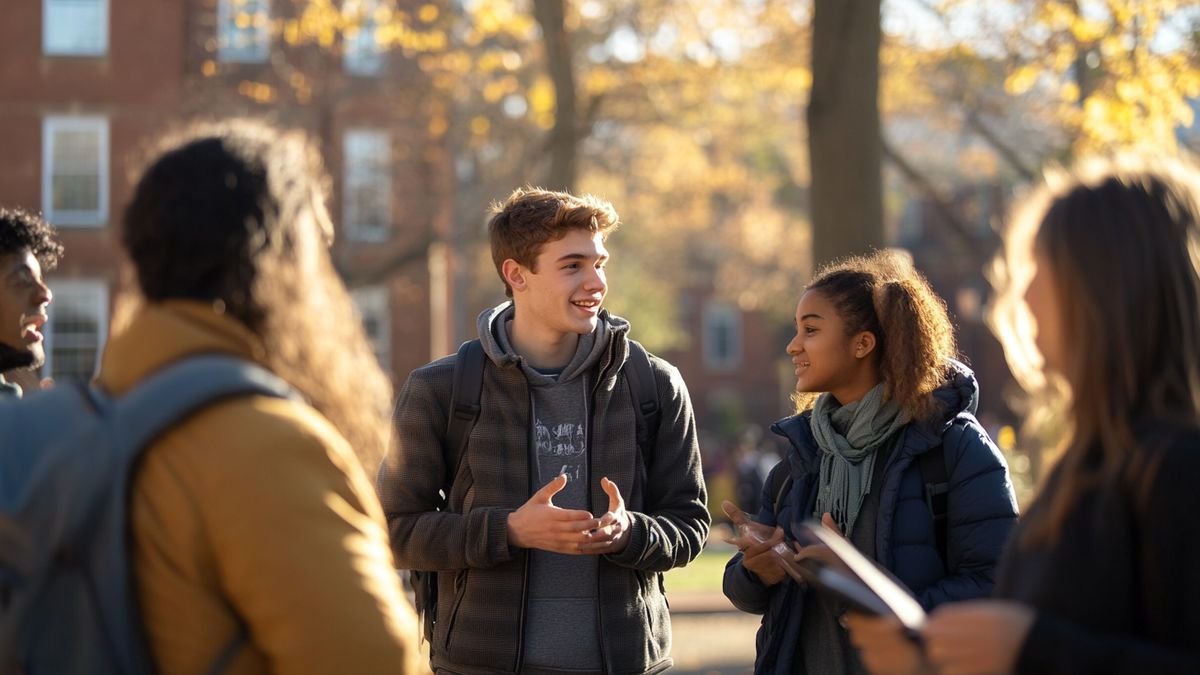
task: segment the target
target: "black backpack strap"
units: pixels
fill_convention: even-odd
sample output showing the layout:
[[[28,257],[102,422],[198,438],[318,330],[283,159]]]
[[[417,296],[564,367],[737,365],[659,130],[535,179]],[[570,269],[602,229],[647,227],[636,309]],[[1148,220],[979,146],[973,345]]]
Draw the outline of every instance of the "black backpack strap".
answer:
[[[661,418],[661,407],[659,403],[657,388],[648,353],[638,341],[629,340],[630,350],[626,370],[626,380],[638,413],[637,442],[642,451],[643,460],[648,466],[654,447]]]
[[[778,516],[782,508],[785,496],[793,481],[787,459],[785,459],[774,466],[768,476],[767,481],[768,489],[767,494],[772,495],[772,505],[773,513]]]
[[[943,443],[936,447],[931,448],[917,456],[917,461],[924,488],[925,499],[933,519],[937,549],[945,567],[949,567],[948,544],[948,495],[950,487]]]
[[[452,483],[457,472],[458,461],[465,451],[471,431],[479,417],[484,368],[486,364],[486,357],[480,340],[476,339],[463,342],[459,349],[454,365],[452,391],[444,451],[447,470],[444,492],[445,499],[449,499],[449,487]]]

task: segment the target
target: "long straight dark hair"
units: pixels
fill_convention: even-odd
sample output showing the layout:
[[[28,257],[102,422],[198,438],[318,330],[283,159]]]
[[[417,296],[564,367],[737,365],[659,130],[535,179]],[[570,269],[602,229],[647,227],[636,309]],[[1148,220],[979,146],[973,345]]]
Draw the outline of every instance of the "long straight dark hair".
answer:
[[[1194,425],[1200,416],[1200,173],[1186,163],[1129,159],[1092,160],[1069,172],[1052,174],[1013,222],[1007,237],[1004,266],[1010,271],[997,308],[1020,302],[1034,253],[1048,264],[1057,288],[1066,358],[1061,375],[1067,385],[1067,428],[1053,492],[1040,496],[1048,504],[1037,521],[1028,524],[1024,544],[1050,541],[1060,534],[1065,520],[1086,491],[1099,487],[1131,489],[1136,499],[1145,500],[1154,472],[1156,453],[1135,438],[1135,426],[1144,421],[1176,421]],[[1012,344],[1030,337],[1011,330],[998,332],[1010,358],[1029,352],[1028,345]],[[993,317],[993,326],[1004,326],[1004,321]]]

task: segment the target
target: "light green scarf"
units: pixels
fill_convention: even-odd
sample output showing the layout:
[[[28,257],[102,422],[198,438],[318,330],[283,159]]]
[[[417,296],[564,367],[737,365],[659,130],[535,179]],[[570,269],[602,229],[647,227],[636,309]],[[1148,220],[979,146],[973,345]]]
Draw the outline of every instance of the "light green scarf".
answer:
[[[842,406],[827,392],[817,399],[811,419],[812,431],[822,454],[814,517],[819,518],[828,511],[846,538],[851,535],[864,499],[871,489],[871,480],[877,451],[909,420],[895,401],[884,401],[884,388],[882,382],[870,390],[861,400]]]

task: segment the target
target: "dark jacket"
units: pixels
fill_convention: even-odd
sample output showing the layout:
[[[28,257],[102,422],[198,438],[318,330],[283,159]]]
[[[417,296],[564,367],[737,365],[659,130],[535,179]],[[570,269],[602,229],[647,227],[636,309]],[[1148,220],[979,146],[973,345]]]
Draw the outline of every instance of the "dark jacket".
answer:
[[[876,561],[905,584],[927,610],[945,601],[987,597],[991,593],[994,567],[1018,513],[1005,459],[973,416],[979,386],[968,368],[957,363],[951,377],[934,394],[944,405],[944,413],[933,423],[912,423],[902,428],[882,470],[875,533]],[[800,649],[799,639],[805,592],[789,579],[769,588],[742,566],[740,552],[726,566],[723,592],[740,610],[764,615],[757,639],[756,673],[790,673]],[[765,488],[757,521],[788,529],[812,516],[820,464],[820,451],[812,435],[809,411],[779,421],[772,430],[788,439],[793,447],[778,469],[790,471],[793,480],[782,500],[778,516],[773,508],[777,498]],[[943,562],[916,457],[943,447],[950,486],[948,498],[947,561]]]
[[[521,669],[529,564],[528,550],[509,547],[505,520],[533,494],[529,385],[517,362],[492,360],[485,367],[480,415],[449,493],[449,507],[441,512],[435,510],[445,475],[444,446],[455,356],[449,356],[414,371],[403,386],[395,413],[400,442],[381,468],[378,483],[397,563],[402,568],[439,571],[437,620],[431,646],[433,668],[458,673],[515,673]],[[687,564],[701,552],[710,524],[693,412],[684,382],[675,368],[659,358],[650,358],[662,414],[651,458],[644,461],[636,441],[636,414],[624,370],[629,348],[627,323],[602,311],[613,337],[591,376],[589,459],[590,511],[605,512],[609,499],[599,486],[599,477],[608,476],[619,488],[634,522],[627,547],[619,554],[601,557],[597,578],[602,656],[607,673],[659,673],[672,665],[669,655],[671,629],[661,572]]]
[[[1019,528],[999,567],[996,596],[1033,605],[1038,615],[1023,645],[1015,671],[1024,674],[1125,673],[1200,674],[1200,518],[1200,491],[1200,431],[1163,423],[1151,434],[1137,434],[1143,451],[1158,453],[1146,498],[1140,497],[1141,481],[1118,487],[1096,487],[1086,492],[1064,522],[1062,533],[1050,547],[1022,547]],[[1033,523],[1046,508],[1041,499],[1027,512],[1026,523]],[[1052,494],[1062,478],[1056,470],[1041,494]]]

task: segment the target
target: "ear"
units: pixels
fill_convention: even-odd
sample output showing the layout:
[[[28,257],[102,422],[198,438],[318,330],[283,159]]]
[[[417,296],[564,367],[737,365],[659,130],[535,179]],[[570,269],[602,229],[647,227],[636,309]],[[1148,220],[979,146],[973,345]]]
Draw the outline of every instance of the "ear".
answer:
[[[526,286],[526,277],[527,271],[522,265],[512,258],[508,258],[502,263],[501,270],[504,279],[515,292],[524,290]]]
[[[851,348],[856,358],[862,359],[868,357],[874,350],[876,346],[876,336],[871,332],[867,331],[863,331],[852,338]]]

